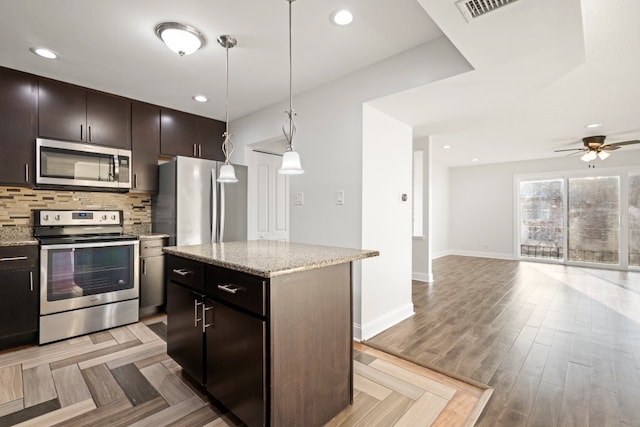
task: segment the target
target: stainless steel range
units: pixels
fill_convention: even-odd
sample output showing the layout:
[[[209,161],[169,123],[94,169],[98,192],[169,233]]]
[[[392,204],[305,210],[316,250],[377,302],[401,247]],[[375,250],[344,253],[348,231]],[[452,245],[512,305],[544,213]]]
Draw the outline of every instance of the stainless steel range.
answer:
[[[34,235],[40,243],[40,308],[39,343],[42,344],[131,323],[138,321],[139,291],[139,242],[137,237],[123,234],[123,212],[115,210],[34,210]]]

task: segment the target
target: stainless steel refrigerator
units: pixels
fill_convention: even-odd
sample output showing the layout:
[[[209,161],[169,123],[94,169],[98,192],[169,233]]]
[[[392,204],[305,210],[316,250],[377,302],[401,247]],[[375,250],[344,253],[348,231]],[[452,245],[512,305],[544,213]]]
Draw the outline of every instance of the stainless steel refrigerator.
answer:
[[[216,242],[247,240],[247,166],[233,165],[239,182],[221,184],[216,181],[219,168],[223,163],[210,160],[178,156],[172,161],[159,166],[159,192],[152,200],[152,232],[169,234],[169,245],[179,245],[202,244]]]

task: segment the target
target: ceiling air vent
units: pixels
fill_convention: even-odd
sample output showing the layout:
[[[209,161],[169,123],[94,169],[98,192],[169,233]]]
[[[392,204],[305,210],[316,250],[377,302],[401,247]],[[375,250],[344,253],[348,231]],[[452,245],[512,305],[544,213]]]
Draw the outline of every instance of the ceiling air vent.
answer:
[[[456,2],[456,4],[467,21],[470,21],[482,15],[517,1],[518,0],[461,0]]]

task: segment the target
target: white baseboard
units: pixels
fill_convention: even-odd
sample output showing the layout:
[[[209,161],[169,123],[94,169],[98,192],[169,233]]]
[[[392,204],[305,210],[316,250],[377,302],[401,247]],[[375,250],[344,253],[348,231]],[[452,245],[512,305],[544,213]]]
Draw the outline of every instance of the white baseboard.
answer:
[[[432,260],[435,259],[454,254],[453,253],[453,251],[449,250],[444,250],[446,251],[442,251],[433,255]]]
[[[414,314],[413,305],[414,304],[410,303],[383,315],[371,321],[364,325],[354,323],[354,340],[359,341],[368,339],[396,324],[410,317]]]
[[[433,274],[431,273],[413,272],[412,275],[412,280],[430,283],[433,282]]]
[[[516,260],[516,258],[513,254],[509,253],[502,253],[482,252],[468,251],[452,250],[450,255],[467,256],[471,257],[490,258],[496,259],[511,260]]]

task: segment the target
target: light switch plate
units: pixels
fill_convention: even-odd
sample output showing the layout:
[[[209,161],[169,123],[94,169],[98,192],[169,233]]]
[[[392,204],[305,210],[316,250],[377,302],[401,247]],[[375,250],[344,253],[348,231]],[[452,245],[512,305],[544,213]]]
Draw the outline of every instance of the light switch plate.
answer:
[[[294,194],[294,205],[299,206],[305,205],[304,204],[304,193],[300,192]]]
[[[336,194],[336,204],[339,205],[344,205],[344,190],[338,190]]]

